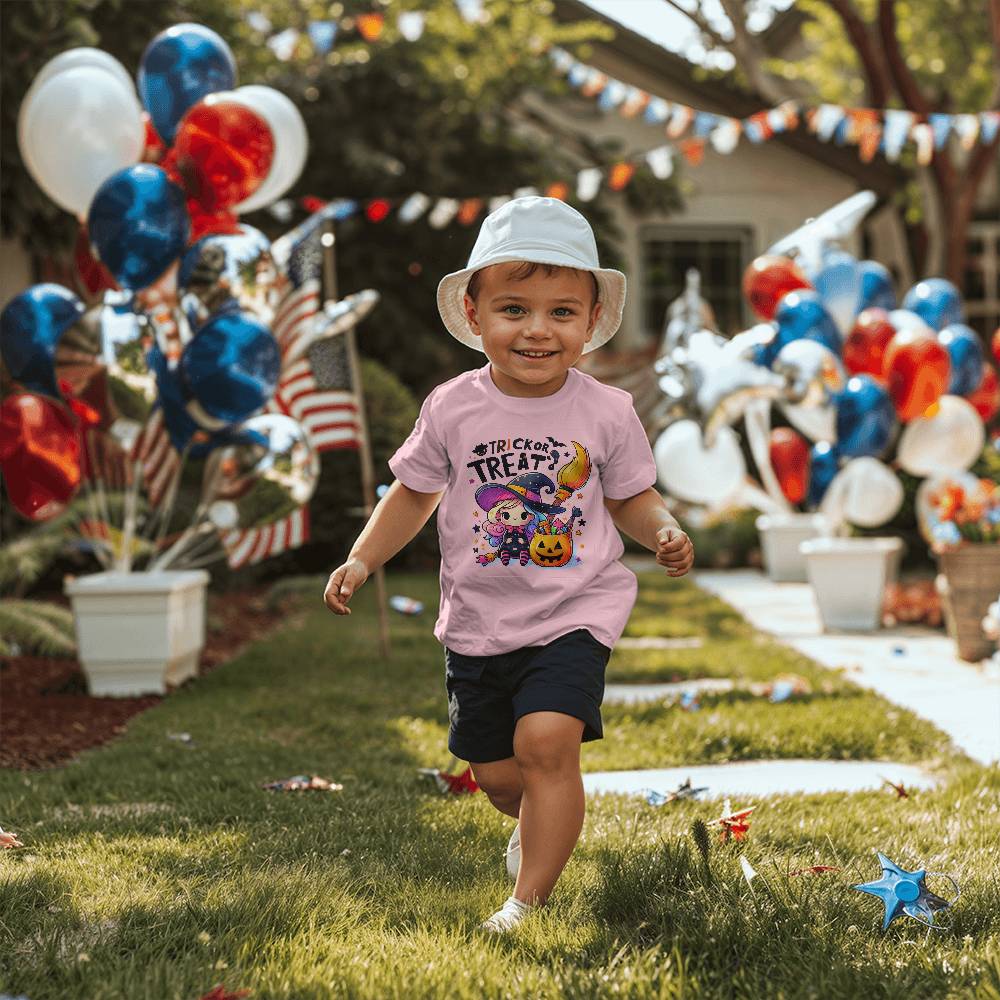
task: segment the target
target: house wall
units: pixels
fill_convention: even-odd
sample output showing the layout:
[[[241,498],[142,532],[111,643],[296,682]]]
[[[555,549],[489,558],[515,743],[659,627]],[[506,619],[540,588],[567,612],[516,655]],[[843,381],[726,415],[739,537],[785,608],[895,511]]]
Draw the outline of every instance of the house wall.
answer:
[[[622,327],[614,342],[619,350],[640,350],[660,331],[645,329],[641,264],[643,233],[648,230],[675,227],[688,233],[701,227],[744,227],[750,231],[749,259],[764,251],[778,238],[859,189],[853,179],[775,141],[755,146],[743,139],[733,153],[723,156],[707,147],[702,165],[690,166],[677,154],[677,175],[682,178],[685,205],[683,211],[667,216],[656,214],[638,218],[621,198],[614,209],[624,237],[621,249],[626,259],[630,288]],[[532,98],[531,109],[560,127],[587,134],[595,139],[617,138],[622,141],[625,155],[635,155],[668,141],[662,127],[600,111],[593,100],[574,96],[556,106]],[[610,75],[663,97],[722,114],[729,109],[711,104],[695,91],[667,84],[602,48],[586,60]],[[878,245],[895,263],[899,246],[889,222],[878,226]],[[847,248],[860,254],[860,238]]]

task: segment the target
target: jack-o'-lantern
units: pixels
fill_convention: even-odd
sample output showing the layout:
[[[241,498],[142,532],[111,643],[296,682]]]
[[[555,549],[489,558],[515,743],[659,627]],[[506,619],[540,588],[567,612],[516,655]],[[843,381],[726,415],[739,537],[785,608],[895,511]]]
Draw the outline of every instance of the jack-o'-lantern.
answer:
[[[572,536],[568,534],[544,534],[535,532],[530,545],[530,553],[532,561],[541,567],[558,567],[566,564],[572,554]]]

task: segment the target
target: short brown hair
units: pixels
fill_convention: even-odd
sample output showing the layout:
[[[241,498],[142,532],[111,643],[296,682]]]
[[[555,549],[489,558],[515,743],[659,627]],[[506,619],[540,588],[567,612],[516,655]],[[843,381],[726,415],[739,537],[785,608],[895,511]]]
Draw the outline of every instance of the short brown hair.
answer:
[[[592,306],[599,301],[599,287],[596,277],[593,272],[575,268],[571,268],[552,264],[525,261],[520,263],[509,273],[509,277],[515,280],[526,280],[535,274],[540,268],[544,270],[547,277],[565,270],[589,274],[593,289],[593,295]],[[473,273],[468,282],[467,293],[472,300],[476,301],[478,295],[482,269]]]

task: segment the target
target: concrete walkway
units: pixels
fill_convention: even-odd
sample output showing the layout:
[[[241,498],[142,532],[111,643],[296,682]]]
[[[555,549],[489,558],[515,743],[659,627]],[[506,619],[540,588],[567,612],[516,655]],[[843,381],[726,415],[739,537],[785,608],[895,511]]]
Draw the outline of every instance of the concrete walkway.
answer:
[[[981,666],[958,659],[953,642],[941,632],[916,626],[906,626],[869,633],[823,633],[810,585],[771,582],[762,572],[751,570],[729,571],[700,571],[693,576],[695,584],[726,601],[753,625],[825,666],[845,669],[850,680],[927,719],[949,735],[957,747],[982,764],[1000,761],[1000,671],[986,660]],[[636,563],[634,570],[647,568],[644,563]]]
[[[935,777],[918,766],[881,761],[836,761],[791,759],[787,760],[747,761],[646,770],[585,773],[582,777],[587,794],[613,793],[626,794],[642,794],[646,788],[667,794],[689,778],[694,787],[706,787],[701,796],[706,799],[743,796],[752,798],[772,794],[807,794],[877,790],[884,787],[883,777],[908,789],[929,789],[937,783]]]

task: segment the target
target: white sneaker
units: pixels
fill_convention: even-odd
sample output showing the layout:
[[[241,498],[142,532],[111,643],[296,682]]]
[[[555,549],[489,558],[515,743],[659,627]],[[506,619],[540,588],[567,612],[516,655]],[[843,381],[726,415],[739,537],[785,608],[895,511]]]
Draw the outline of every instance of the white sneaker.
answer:
[[[512,880],[516,881],[519,869],[520,859],[521,854],[520,847],[520,843],[519,822],[515,827],[510,837],[505,854],[506,866],[508,874]]]
[[[481,924],[481,929],[493,933],[505,933],[511,930],[532,912],[535,907],[510,896],[499,910]]]

